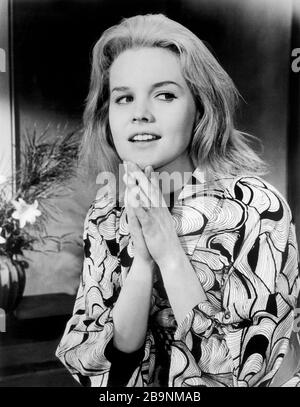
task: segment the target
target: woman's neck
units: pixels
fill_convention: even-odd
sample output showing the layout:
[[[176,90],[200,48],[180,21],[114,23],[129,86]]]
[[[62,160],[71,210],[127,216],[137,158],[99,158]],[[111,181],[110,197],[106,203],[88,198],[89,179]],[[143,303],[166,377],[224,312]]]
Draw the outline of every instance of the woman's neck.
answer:
[[[155,171],[159,172],[160,185],[162,193],[167,204],[167,206],[172,206],[172,202],[175,204],[183,186],[187,183],[195,169],[191,159],[187,155],[179,157],[175,160],[159,168],[155,169]]]

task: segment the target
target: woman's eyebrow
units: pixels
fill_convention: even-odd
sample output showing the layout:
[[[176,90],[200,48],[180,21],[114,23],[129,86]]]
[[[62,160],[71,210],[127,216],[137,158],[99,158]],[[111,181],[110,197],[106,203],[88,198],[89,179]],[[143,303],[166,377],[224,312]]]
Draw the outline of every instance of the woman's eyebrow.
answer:
[[[174,81],[163,81],[159,82],[152,84],[151,89],[153,89],[167,85],[172,84],[177,86],[183,89],[183,87],[178,83]],[[130,90],[130,87],[124,86],[120,86],[118,87],[114,87],[111,92],[112,93],[115,91],[126,91]]]

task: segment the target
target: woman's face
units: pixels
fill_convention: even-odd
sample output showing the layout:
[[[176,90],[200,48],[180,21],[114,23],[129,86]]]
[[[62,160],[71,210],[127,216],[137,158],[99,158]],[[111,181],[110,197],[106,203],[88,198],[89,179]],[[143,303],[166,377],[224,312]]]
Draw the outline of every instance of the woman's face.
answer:
[[[182,166],[186,168],[189,160],[186,152],[195,122],[196,108],[193,97],[182,75],[179,59],[175,54],[168,50],[161,48],[141,48],[127,50],[120,54],[114,61],[110,70],[110,84],[109,123],[115,146],[118,154],[122,160],[135,162],[142,168],[148,165],[152,165],[154,169],[176,169]],[[153,140],[130,140],[134,134],[140,139],[149,135],[155,135],[160,138]]]

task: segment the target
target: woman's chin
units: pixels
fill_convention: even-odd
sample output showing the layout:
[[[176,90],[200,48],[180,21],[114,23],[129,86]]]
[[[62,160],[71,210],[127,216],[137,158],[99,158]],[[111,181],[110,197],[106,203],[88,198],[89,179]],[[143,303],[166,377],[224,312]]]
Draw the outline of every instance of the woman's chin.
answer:
[[[123,161],[130,161],[136,164],[140,169],[144,171],[147,166],[152,166],[152,167],[154,170],[160,166],[152,160],[143,161],[135,159],[126,159]]]

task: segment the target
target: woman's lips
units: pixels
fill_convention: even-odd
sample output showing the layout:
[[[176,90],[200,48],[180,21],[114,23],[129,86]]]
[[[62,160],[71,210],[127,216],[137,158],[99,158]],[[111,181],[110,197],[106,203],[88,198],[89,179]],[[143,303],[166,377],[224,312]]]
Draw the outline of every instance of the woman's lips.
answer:
[[[148,141],[148,137],[150,136],[156,140],[161,138],[161,136],[156,133],[148,132],[142,132],[138,133],[135,133],[130,136],[129,136],[128,140],[132,142],[138,141],[142,141]],[[143,140],[139,140],[139,139],[141,136],[145,136],[146,136],[146,140],[145,139],[145,137],[144,138]]]
[[[161,139],[155,139],[153,140],[143,140],[131,141],[131,143],[137,146],[146,146],[154,143],[159,141]]]

